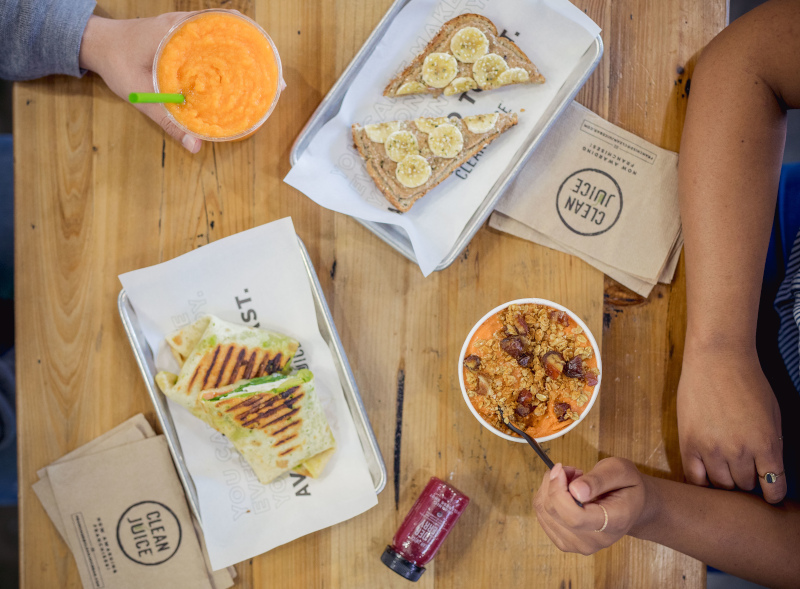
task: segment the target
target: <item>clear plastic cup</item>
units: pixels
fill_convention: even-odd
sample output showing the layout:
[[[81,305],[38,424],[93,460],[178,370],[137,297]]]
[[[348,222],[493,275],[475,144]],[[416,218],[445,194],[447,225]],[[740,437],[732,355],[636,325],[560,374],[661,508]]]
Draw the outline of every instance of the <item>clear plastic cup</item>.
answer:
[[[556,433],[547,436],[535,438],[539,442],[546,442],[561,437],[573,429],[582,422],[593,406],[599,394],[603,372],[601,359],[598,345],[592,333],[582,320],[574,313],[561,305],[545,299],[535,298],[527,298],[514,300],[495,307],[481,318],[470,331],[462,347],[458,360],[458,367],[459,383],[464,400],[474,417],[487,429],[499,437],[514,442],[527,443],[524,438],[510,435],[500,431],[484,419],[471,402],[464,381],[464,370],[463,363],[469,344],[477,330],[489,319],[497,313],[512,305],[535,304],[546,306],[567,313],[570,319],[582,328],[592,347],[596,360],[599,373],[592,395],[581,414],[581,418]]]
[[[178,30],[187,23],[210,13],[219,13],[240,19],[253,27],[261,33],[271,47],[277,64],[278,79],[276,93],[270,106],[264,116],[248,129],[229,136],[209,136],[188,128],[176,119],[166,106],[162,105],[169,120],[183,131],[204,141],[212,141],[216,142],[241,140],[247,138],[260,128],[273,112],[281,94],[286,85],[283,79],[281,60],[275,44],[263,28],[250,18],[233,11],[220,9],[205,9],[192,14],[181,20],[171,27],[158,46],[153,63],[153,86],[156,93],[160,92],[158,77],[158,64],[163,51],[167,44]]]

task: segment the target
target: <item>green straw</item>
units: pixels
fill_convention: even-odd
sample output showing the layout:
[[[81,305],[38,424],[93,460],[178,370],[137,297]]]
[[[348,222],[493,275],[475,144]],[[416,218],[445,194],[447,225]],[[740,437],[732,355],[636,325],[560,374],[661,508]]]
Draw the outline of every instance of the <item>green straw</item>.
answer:
[[[182,94],[154,93],[129,93],[129,100],[132,104],[151,103],[183,103],[185,99]]]

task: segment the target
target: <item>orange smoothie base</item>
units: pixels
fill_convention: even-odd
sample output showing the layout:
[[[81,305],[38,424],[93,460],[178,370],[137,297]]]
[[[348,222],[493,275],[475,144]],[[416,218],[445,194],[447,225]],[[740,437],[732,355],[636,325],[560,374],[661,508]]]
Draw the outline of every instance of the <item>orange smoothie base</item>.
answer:
[[[232,137],[248,130],[260,121],[269,110],[278,91],[279,77],[277,60],[270,44],[258,29],[235,15],[216,13],[199,16],[181,25],[164,47],[157,65],[159,93],[182,93],[185,97],[184,104],[164,104],[174,118],[193,133],[216,138]]]
[[[554,410],[554,402],[567,403],[570,411],[582,415],[589,404],[578,405],[575,400],[563,394],[563,389],[560,387],[551,391],[532,390],[532,392],[547,392],[555,397],[552,402],[548,402],[546,412],[539,417],[531,413],[522,419],[519,415],[513,415],[514,423],[535,438],[542,438],[556,433],[572,424],[573,420],[559,421]],[[486,320],[475,332],[468,345],[465,357],[476,356],[481,358],[481,368],[490,368],[487,356],[492,351],[484,344],[502,340],[506,335],[501,317],[508,309],[503,309]],[[500,427],[495,403],[485,404],[485,397],[473,393],[470,397],[470,402],[482,417],[493,426],[513,436],[519,437],[506,428]],[[522,376],[523,371],[512,358],[507,357],[509,371],[503,379],[512,390],[514,399],[521,387],[517,384]],[[588,369],[597,369],[596,352],[584,335],[585,342],[580,346],[592,348],[593,354],[591,358],[583,360],[583,365]],[[571,317],[561,333],[574,341],[577,324]],[[520,307],[527,309],[545,309],[551,313],[561,312],[545,305],[535,305],[527,304]],[[581,391],[590,399],[594,393],[594,386],[582,384]],[[465,384],[469,382],[469,371],[466,366],[463,366]],[[559,376],[555,382],[560,383],[565,377]],[[537,359],[533,366],[540,366]],[[503,394],[498,389],[497,394]],[[552,319],[551,324],[557,323]]]

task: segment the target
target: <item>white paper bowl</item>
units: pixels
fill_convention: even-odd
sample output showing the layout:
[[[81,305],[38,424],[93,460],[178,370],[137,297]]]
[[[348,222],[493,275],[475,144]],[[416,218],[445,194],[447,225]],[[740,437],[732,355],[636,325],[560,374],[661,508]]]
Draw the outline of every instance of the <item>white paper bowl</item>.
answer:
[[[467,406],[475,418],[487,429],[499,437],[513,442],[526,443],[525,438],[508,435],[500,431],[486,421],[471,403],[465,386],[463,362],[469,343],[477,329],[492,316],[511,305],[536,304],[542,305],[566,312],[572,320],[576,322],[583,330],[593,348],[597,363],[597,367],[600,373],[592,395],[582,413],[581,418],[560,431],[545,437],[535,438],[539,442],[546,442],[562,436],[570,431],[582,422],[593,406],[599,394],[603,372],[601,359],[597,343],[593,335],[584,322],[571,311],[561,305],[545,299],[535,298],[526,298],[511,301],[498,306],[487,313],[476,323],[467,336],[461,350],[458,360],[458,368],[459,382],[463,398]]]

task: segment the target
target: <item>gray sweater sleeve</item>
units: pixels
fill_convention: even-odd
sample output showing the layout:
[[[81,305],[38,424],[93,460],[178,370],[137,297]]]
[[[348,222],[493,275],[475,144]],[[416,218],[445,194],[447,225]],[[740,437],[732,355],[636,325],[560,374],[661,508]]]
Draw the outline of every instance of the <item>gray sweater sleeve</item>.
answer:
[[[62,74],[81,76],[84,72],[79,67],[79,52],[83,32],[95,6],[95,0],[0,0],[0,78],[15,80],[28,80],[52,74]]]

